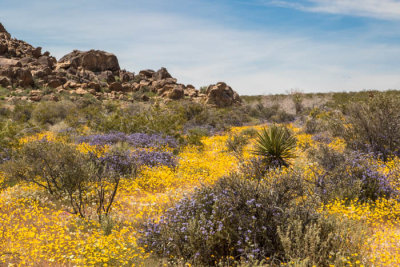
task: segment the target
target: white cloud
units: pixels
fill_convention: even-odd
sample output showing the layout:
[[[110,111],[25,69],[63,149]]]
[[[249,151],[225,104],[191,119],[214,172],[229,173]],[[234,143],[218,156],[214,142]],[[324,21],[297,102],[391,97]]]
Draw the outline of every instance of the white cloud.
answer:
[[[318,12],[334,14],[340,14],[358,16],[392,20],[400,20],[400,0],[307,0],[302,3],[284,0],[273,0],[268,3],[275,5],[286,7],[289,7],[311,12]]]
[[[239,30],[205,19],[201,19],[182,14],[164,13],[156,11],[131,10],[123,11],[109,8],[105,11],[94,11],[90,9],[69,9],[62,13],[57,0],[45,6],[31,6],[23,10],[4,9],[0,6],[0,17],[9,31],[16,37],[48,50],[58,58],[74,49],[101,49],[115,53],[119,59],[121,67],[133,71],[149,68],[156,69],[164,66],[182,83],[192,84],[197,87],[220,81],[225,81],[241,94],[263,94],[284,92],[294,88],[307,91],[359,90],[373,88],[379,89],[400,88],[400,48],[396,44],[390,45],[374,44],[361,39],[345,40],[322,40],[300,36],[296,36],[266,28],[258,31]]]

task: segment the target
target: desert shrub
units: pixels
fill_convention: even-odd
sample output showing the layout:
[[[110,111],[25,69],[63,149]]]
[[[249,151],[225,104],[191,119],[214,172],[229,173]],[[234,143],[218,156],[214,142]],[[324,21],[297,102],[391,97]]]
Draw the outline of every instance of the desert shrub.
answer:
[[[302,259],[310,258],[310,263],[320,266],[335,262],[337,254],[348,255],[354,251],[354,246],[350,247],[346,244],[350,243],[348,236],[340,236],[341,232],[337,231],[334,223],[328,223],[322,215],[312,211],[313,204],[299,201],[305,194],[303,177],[294,172],[266,182],[253,181],[234,176],[223,178],[211,186],[205,186],[195,190],[193,194],[184,198],[172,208],[168,210],[159,222],[150,221],[145,226],[143,232],[144,237],[140,240],[141,244],[159,256],[169,259],[173,263],[177,263],[180,259],[198,266],[210,266],[219,264],[231,264],[235,261],[254,263],[268,257],[273,265],[289,261],[296,254],[287,246],[288,242],[300,247],[302,242],[308,242],[314,245],[315,250],[307,250],[308,254],[298,256]],[[292,233],[292,223],[299,220],[304,228],[293,237]],[[310,229],[322,229],[314,235],[310,235]],[[334,256],[329,259],[328,255]]]
[[[241,158],[241,155],[242,157],[244,147],[249,143],[249,139],[247,135],[244,133],[240,133],[238,134],[230,135],[227,140],[226,143],[227,151],[233,153],[236,157]]]
[[[295,157],[294,151],[296,147],[297,140],[290,132],[287,128],[282,126],[272,125],[266,129],[264,128],[258,135],[256,141],[256,147],[253,153],[261,157],[266,164],[266,166],[276,167],[289,166],[289,161]]]
[[[306,119],[304,126],[304,131],[308,134],[313,134],[318,133],[322,131],[327,129],[327,125],[326,127],[327,122],[322,120],[321,118],[322,112],[320,109],[316,108],[312,109]]]
[[[256,105],[251,108],[249,112],[250,116],[264,119],[268,119],[272,117],[274,115],[280,110],[280,106],[277,104],[275,104],[270,107],[266,106],[260,101]]]
[[[257,136],[257,130],[254,128],[248,128],[244,130],[240,133],[243,135],[249,138],[253,138],[253,137]]]
[[[302,102],[303,102],[304,94],[298,91],[294,91],[290,93],[292,100],[295,107],[296,115],[298,115],[302,112],[304,108]]]
[[[17,181],[25,181],[32,182],[47,190],[47,192],[56,200],[68,199],[72,213],[78,214],[84,218],[84,205],[85,201],[78,196],[88,190],[87,183],[89,176],[88,170],[83,163],[87,161],[84,155],[75,150],[74,148],[62,143],[51,143],[44,140],[27,143],[14,154],[12,159],[2,166],[9,179],[13,179]]]
[[[397,195],[397,191],[391,186],[389,177],[378,170],[380,166],[371,159],[371,157],[365,154],[349,151],[345,153],[338,152],[325,145],[321,145],[318,149],[311,152],[311,157],[323,167],[323,172],[316,172],[315,191],[321,198],[325,202],[329,201],[336,198],[349,200],[374,201],[383,197],[388,198],[392,196]]]
[[[17,143],[17,141],[21,134],[21,129],[23,126],[15,122],[14,123],[11,119],[7,119],[9,120],[0,121],[0,163],[7,161],[11,159],[11,155],[12,149]]]
[[[201,86],[199,90],[200,93],[205,94],[206,94],[206,93],[208,86]]]
[[[295,120],[295,116],[283,110],[279,110],[276,114],[271,117],[270,120],[271,121],[275,123],[286,123],[291,122]]]
[[[367,232],[364,226],[354,221],[344,218],[338,218],[334,216],[325,214],[314,219],[306,224],[301,220],[294,218],[290,218],[286,225],[278,226],[278,233],[283,249],[285,255],[290,262],[298,264],[293,266],[343,266],[348,262],[350,258],[354,261],[361,261],[361,256],[357,253],[353,253],[361,250],[361,247],[366,237]]]
[[[86,94],[76,100],[75,103],[78,108],[81,109],[98,104],[99,104],[100,101],[95,98],[92,94]]]
[[[2,119],[9,118],[11,111],[10,109],[6,107],[1,103],[0,104],[0,119]]]
[[[344,136],[346,140],[353,148],[366,152],[372,151],[376,156],[380,157],[385,161],[393,155],[400,155],[400,98],[393,96],[390,97],[382,93],[377,93],[366,102],[352,104],[346,109],[347,121],[350,127],[346,128]]]
[[[125,153],[118,151],[112,151],[100,156],[96,152],[82,153],[77,150],[74,146],[60,142],[50,142],[45,139],[36,141],[28,142],[14,152],[12,159],[8,161],[1,166],[2,171],[6,174],[8,180],[31,182],[45,189],[52,200],[57,202],[68,208],[70,212],[85,218],[89,215],[89,206],[96,202],[96,212],[100,220],[109,213],[115,197],[121,177],[128,175],[134,172],[136,167],[135,161],[129,153]]]
[[[14,106],[13,111],[11,114],[11,118],[15,121],[21,122],[21,123],[29,121],[31,119],[33,110],[33,104],[23,102],[25,103],[18,103]]]
[[[146,133],[160,133],[168,135],[176,136],[183,127],[185,121],[185,117],[182,113],[171,108],[155,105],[147,109],[133,114],[128,112],[124,109],[119,107],[116,110],[109,113],[104,112],[104,111],[96,115],[96,120],[87,120],[90,127],[99,132],[110,132],[117,131],[127,133],[143,132]]]
[[[219,131],[225,130],[233,126],[241,126],[245,123],[250,121],[250,118],[247,114],[243,107],[229,108],[209,108],[203,107],[202,111],[196,114],[189,119],[186,123],[187,127],[191,127],[196,126],[212,128],[214,132]]]
[[[76,107],[74,103],[66,101],[56,102],[49,101],[51,102],[40,102],[35,108],[32,113],[32,118],[38,123],[42,125],[49,124],[53,125],[58,122],[66,118],[69,113]]]
[[[78,137],[76,141],[79,143],[83,142],[98,146],[113,145],[119,143],[126,143],[131,146],[143,148],[156,148],[165,147],[176,148],[178,145],[176,140],[174,137],[157,134],[138,133],[128,134],[120,132],[111,132],[104,134],[98,134],[82,136]]]
[[[209,135],[209,133],[208,129],[200,127],[194,127],[196,128],[189,129],[187,132],[186,139],[185,137],[186,144],[198,146],[203,146],[203,144],[201,141],[202,138]]]
[[[295,116],[291,114],[288,113],[280,108],[279,104],[275,104],[269,107],[264,105],[260,102],[253,107],[252,106],[248,112],[248,114],[252,117],[254,117],[259,119],[265,121],[265,120],[277,123],[281,123],[290,122],[294,120]]]

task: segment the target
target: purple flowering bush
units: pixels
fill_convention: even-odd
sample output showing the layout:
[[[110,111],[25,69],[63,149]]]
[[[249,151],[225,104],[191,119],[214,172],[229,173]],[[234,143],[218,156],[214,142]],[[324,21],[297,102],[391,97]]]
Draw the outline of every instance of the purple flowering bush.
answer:
[[[357,199],[363,202],[370,201],[374,201],[382,197],[387,198],[392,197],[398,194],[397,190],[390,185],[390,176],[378,171],[380,167],[375,161],[370,159],[374,156],[354,151],[347,151],[343,153],[334,150],[325,145],[320,145],[318,149],[310,152],[310,156],[315,159],[324,170],[322,174],[318,172],[315,184],[315,191],[321,198],[325,202],[337,198],[351,200]]]
[[[158,134],[136,133],[131,134],[127,134],[120,132],[112,132],[105,134],[97,134],[79,137],[77,141],[80,143],[84,142],[88,143],[92,145],[112,145],[118,143],[126,143],[131,146],[144,148],[155,147],[166,147],[175,148],[178,146],[177,142],[174,137],[169,136],[165,136]]]
[[[152,251],[159,256],[169,259],[172,264],[178,264],[180,260],[191,263],[197,266],[208,266],[220,264],[234,264],[238,262],[254,263],[267,258],[271,259],[269,263],[276,264],[288,261],[291,256],[286,253],[278,232],[286,233],[291,231],[288,227],[293,220],[301,221],[305,231],[307,225],[324,226],[324,231],[317,235],[316,239],[312,241],[316,249],[314,263],[321,265],[335,261],[335,253],[330,259],[329,252],[338,251],[339,244],[329,238],[338,236],[331,222],[325,221],[322,215],[314,211],[312,203],[295,202],[297,198],[305,195],[301,174],[292,173],[268,182],[259,182],[245,179],[236,175],[220,179],[217,183],[211,186],[204,186],[195,190],[193,194],[182,199],[162,217],[158,222],[150,221],[145,224],[140,242],[148,251]],[[293,237],[293,243],[305,240],[301,230],[299,236]],[[347,242],[340,240],[343,245]]]
[[[135,161],[138,166],[144,165],[152,167],[156,166],[163,165],[170,167],[175,167],[177,163],[176,159],[173,153],[172,152],[156,151],[137,150],[133,152],[132,151],[131,156],[132,160]]]

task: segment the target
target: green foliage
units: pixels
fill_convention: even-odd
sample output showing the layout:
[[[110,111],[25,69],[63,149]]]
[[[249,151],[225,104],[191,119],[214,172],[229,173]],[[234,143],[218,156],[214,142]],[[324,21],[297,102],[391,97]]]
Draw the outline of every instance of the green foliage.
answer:
[[[241,158],[241,155],[242,157],[244,147],[248,144],[249,140],[247,135],[243,133],[239,133],[241,134],[237,134],[229,136],[226,142],[227,151],[233,153],[236,157]]]
[[[290,160],[296,157],[294,151],[296,147],[296,138],[291,134],[287,128],[275,125],[273,125],[265,129],[265,128],[258,134],[257,138],[256,149],[252,152],[256,155],[261,156],[268,166],[275,167],[289,166],[289,160]]]
[[[209,135],[208,129],[197,127],[195,128],[189,129],[185,139],[187,144],[192,145],[203,147],[203,143],[201,141],[202,138]]]
[[[76,107],[74,103],[68,101],[54,102],[51,101],[47,102],[40,102],[35,108],[32,113],[32,117],[34,121],[41,125],[45,125],[48,124],[53,125],[58,122],[66,118]]]
[[[32,114],[34,107],[32,103],[20,102],[15,105],[12,112],[11,117],[14,121],[22,123],[27,122],[32,118]]]

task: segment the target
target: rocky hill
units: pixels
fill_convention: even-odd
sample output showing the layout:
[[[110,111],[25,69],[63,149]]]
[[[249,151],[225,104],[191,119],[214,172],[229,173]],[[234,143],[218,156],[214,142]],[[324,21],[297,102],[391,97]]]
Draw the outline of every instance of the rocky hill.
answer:
[[[33,46],[23,41],[13,38],[0,22],[0,86],[16,92],[29,88],[29,96],[20,96],[14,95],[7,98],[11,101],[20,99],[31,101],[41,101],[47,92],[46,99],[58,101],[60,94],[68,93],[76,97],[80,97],[89,94],[100,100],[111,99],[116,99],[128,101],[140,100],[145,101],[152,97],[168,100],[179,100],[185,98],[219,107],[226,107],[241,104],[240,96],[229,86],[222,82],[210,86],[201,92],[191,85],[185,85],[177,82],[164,67],[157,71],[151,70],[143,70],[136,74],[132,72],[120,69],[117,57],[113,54],[103,51],[97,50],[83,51],[75,50],[58,60],[47,52],[42,53],[42,48]],[[132,95],[136,96],[135,100]]]

